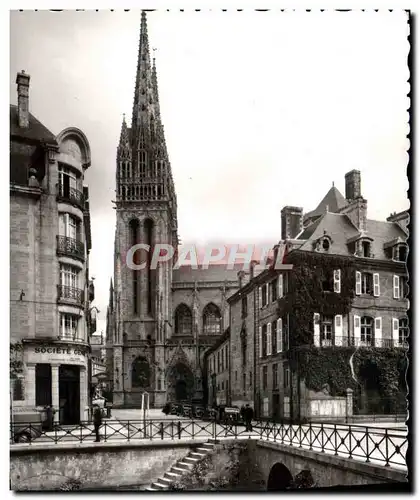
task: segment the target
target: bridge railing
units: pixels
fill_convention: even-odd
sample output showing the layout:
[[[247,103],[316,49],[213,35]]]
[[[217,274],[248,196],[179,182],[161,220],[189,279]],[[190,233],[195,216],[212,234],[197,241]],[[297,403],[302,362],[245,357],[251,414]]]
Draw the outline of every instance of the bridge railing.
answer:
[[[258,421],[252,423],[252,428],[247,429],[244,424],[197,420],[163,420],[105,420],[99,430],[102,442],[127,442],[141,440],[145,441],[195,439],[220,439],[231,438],[261,439],[299,448],[390,466],[405,467],[408,442],[406,429],[395,429],[367,426],[330,423],[310,423],[306,424],[276,423]],[[42,429],[39,424],[29,423],[16,423],[11,425],[10,443],[12,447],[19,442],[35,446],[49,443],[92,442],[96,436],[93,424],[89,422],[83,422],[77,425],[54,425],[52,429]]]
[[[304,424],[257,422],[255,427],[261,439],[270,440],[282,444],[335,455],[345,456],[346,458],[362,460],[366,462],[372,462],[387,466],[405,466],[408,443],[407,431],[403,427],[394,429],[379,427],[330,423],[312,423]]]

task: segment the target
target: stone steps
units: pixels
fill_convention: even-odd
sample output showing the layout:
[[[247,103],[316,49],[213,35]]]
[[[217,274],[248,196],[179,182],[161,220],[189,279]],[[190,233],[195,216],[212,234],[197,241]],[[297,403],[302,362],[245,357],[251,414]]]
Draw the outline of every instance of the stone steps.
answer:
[[[180,460],[165,473],[164,476],[158,479],[145,489],[148,491],[161,491],[169,489],[171,485],[179,480],[193,469],[194,465],[204,459],[210,452],[214,450],[214,445],[212,442],[208,442],[201,445],[197,448],[190,452],[187,456]]]

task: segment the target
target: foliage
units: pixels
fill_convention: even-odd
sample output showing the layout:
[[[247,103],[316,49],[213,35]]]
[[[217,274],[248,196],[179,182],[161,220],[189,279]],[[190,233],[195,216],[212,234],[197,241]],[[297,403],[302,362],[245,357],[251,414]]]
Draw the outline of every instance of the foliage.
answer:
[[[305,489],[318,487],[314,480],[310,471],[308,470],[303,470],[297,474],[293,480],[291,484],[289,489]]]
[[[64,491],[76,491],[81,489],[82,487],[82,482],[79,480],[70,478],[64,484],[60,486],[59,490]]]
[[[10,378],[13,379],[17,378],[23,371],[23,362],[22,358],[23,350],[23,344],[20,342],[11,343],[10,344]]]
[[[289,340],[289,348],[312,344],[313,334],[313,316],[315,312],[325,315],[332,316],[339,314],[344,315],[350,312],[354,296],[356,263],[354,259],[347,257],[309,252],[300,252],[296,251],[286,256],[285,262],[293,265],[293,270],[288,281],[288,292],[278,301],[279,307],[279,315],[290,314],[290,320],[289,329],[295,333]],[[340,294],[323,290],[323,284],[326,279],[332,282],[334,270],[341,270],[340,280],[341,284]]]
[[[188,475],[184,476],[178,481],[169,486],[171,491],[232,491],[258,489],[262,489],[258,486],[261,484],[256,473],[257,468],[249,454],[246,443],[228,443],[223,445],[222,449],[214,452],[196,464]]]

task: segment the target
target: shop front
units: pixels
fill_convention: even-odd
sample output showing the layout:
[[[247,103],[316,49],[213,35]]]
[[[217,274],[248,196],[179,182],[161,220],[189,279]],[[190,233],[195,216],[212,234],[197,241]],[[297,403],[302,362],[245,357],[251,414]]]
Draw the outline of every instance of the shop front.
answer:
[[[88,397],[88,362],[89,346],[83,344],[65,343],[67,342],[42,343],[38,341],[24,342],[25,378],[26,393],[25,398],[25,405],[41,410],[47,406],[52,406],[55,411],[54,420],[62,425],[75,424],[87,419]]]

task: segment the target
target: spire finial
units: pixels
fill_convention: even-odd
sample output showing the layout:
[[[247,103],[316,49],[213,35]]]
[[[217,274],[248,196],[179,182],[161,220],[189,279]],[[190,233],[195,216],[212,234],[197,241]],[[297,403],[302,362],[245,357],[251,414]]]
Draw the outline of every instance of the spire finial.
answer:
[[[332,187],[334,187],[334,180],[332,183]]]

